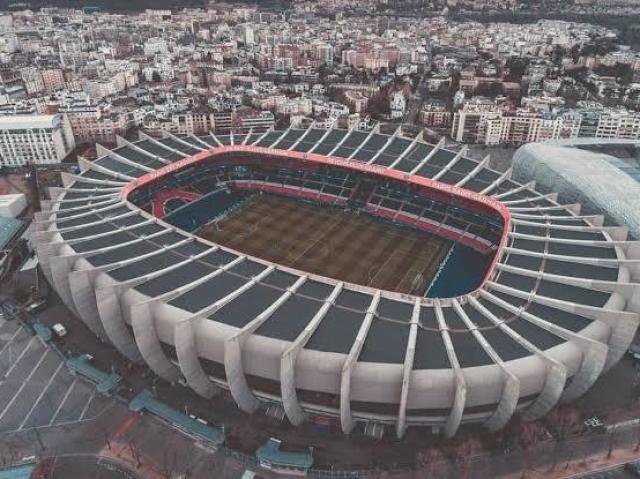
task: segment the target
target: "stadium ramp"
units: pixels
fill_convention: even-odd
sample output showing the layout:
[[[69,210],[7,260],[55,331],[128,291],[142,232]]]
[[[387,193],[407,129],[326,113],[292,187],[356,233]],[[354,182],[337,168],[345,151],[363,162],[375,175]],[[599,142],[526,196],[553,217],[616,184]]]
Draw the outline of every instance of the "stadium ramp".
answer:
[[[214,427],[190,417],[181,412],[174,409],[165,404],[154,397],[152,392],[148,390],[144,390],[135,397],[129,402],[129,409],[133,411],[146,411],[159,417],[201,440],[205,441],[212,444],[216,447],[220,447],[224,442],[225,436],[223,427]]]
[[[96,368],[90,364],[89,359],[86,355],[76,356],[65,361],[70,370],[87,378],[96,384],[96,390],[100,393],[105,394],[109,394],[115,390],[122,381],[122,377],[114,372],[106,373]]]

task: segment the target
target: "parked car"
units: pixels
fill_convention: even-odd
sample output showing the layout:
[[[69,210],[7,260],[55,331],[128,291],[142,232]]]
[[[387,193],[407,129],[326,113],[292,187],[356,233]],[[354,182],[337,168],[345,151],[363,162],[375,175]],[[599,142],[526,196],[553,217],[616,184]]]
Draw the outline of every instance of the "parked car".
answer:
[[[65,327],[61,324],[59,323],[55,323],[52,328],[53,330],[59,338],[61,338],[67,335],[67,331]]]

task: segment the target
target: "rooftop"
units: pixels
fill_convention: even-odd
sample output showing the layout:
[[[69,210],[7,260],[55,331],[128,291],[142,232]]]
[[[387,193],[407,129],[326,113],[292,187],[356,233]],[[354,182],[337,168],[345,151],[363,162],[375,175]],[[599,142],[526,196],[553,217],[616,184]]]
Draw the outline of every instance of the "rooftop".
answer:
[[[36,128],[51,128],[56,127],[60,117],[59,115],[8,115],[6,116],[0,116],[0,130],[14,130]]]

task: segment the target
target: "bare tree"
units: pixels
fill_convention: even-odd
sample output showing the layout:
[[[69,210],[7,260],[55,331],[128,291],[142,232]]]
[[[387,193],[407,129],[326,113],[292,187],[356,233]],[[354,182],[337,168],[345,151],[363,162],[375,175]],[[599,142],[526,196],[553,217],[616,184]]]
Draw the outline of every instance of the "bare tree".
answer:
[[[161,472],[162,476],[166,479],[171,479],[173,476],[177,466],[177,451],[173,448],[169,447],[165,447],[163,451],[162,457]]]
[[[141,456],[141,452],[140,447],[135,438],[132,438],[128,443],[128,447],[132,457],[135,462],[136,466],[136,468],[140,468],[142,465]]]
[[[461,478],[467,478],[470,476],[472,459],[482,448],[480,443],[476,438],[469,437],[456,448],[456,459],[461,468],[460,475]]]
[[[610,428],[608,435],[608,446],[607,459],[611,458],[613,449],[615,442],[615,434],[616,430],[615,427],[611,429]]]
[[[108,416],[104,415],[100,415],[96,423],[96,427],[98,430],[99,435],[103,438],[105,442],[108,449],[111,450],[111,434],[109,426],[109,420]]]

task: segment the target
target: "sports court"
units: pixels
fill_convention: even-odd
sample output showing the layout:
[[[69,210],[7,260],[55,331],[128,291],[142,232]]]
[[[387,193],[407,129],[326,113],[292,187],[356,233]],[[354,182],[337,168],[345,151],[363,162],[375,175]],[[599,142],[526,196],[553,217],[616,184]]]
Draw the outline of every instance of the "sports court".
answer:
[[[368,214],[333,206],[315,204],[269,194],[256,194],[228,216],[216,223],[210,224],[200,231],[200,236],[246,254],[265,259],[281,265],[344,281],[402,293],[421,295],[425,292],[451,244],[419,231],[397,228]]]

